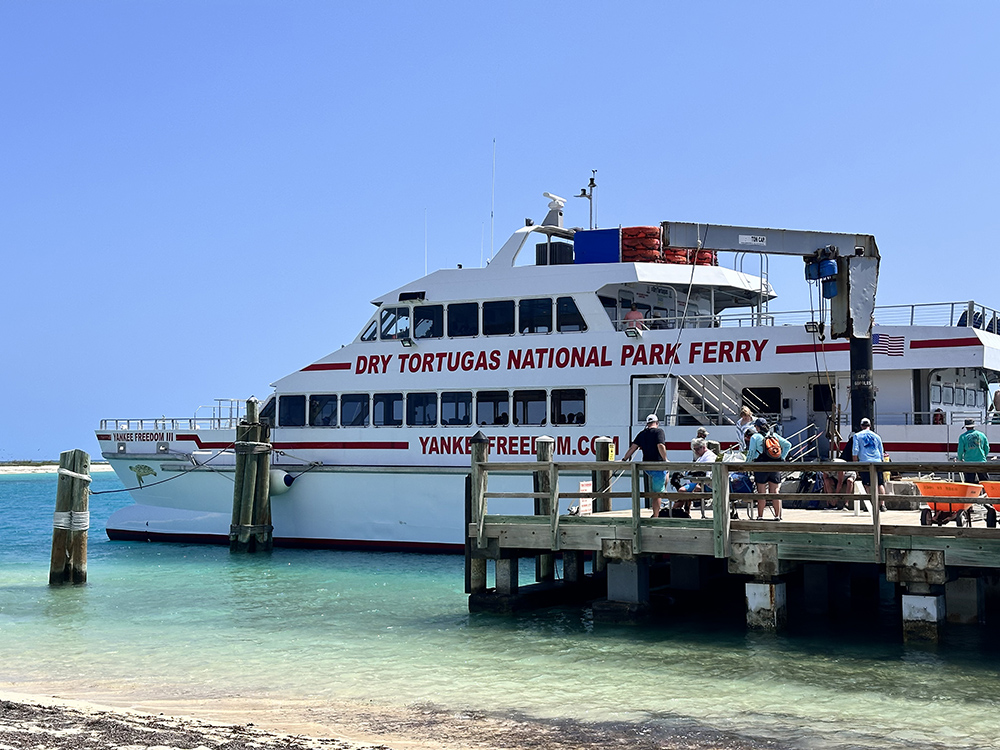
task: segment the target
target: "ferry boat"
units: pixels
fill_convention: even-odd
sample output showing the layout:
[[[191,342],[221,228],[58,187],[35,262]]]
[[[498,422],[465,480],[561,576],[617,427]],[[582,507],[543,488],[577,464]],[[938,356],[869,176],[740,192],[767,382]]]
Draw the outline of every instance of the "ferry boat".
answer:
[[[375,299],[373,314],[351,343],[277,380],[260,413],[272,426],[272,510],[275,545],[438,552],[462,550],[464,479],[469,469],[469,440],[479,430],[487,436],[495,459],[533,461],[536,437],[553,436],[557,460],[589,460],[598,437],[609,436],[620,455],[651,412],[660,416],[671,460],[691,460],[690,442],[701,425],[725,448],[737,442],[735,421],[742,405],[774,422],[802,457],[828,458],[832,443],[851,432],[849,342],[826,337],[831,309],[772,312],[773,291],[762,268],[753,274],[741,269],[766,253],[788,251],[789,237],[857,254],[875,247],[871,236],[670,223],[631,228],[575,229],[563,226],[564,199],[545,193],[551,200],[544,221],[519,228],[485,267],[438,270]],[[876,428],[893,460],[951,459],[965,418],[974,418],[991,439],[1000,442],[992,396],[1000,379],[1000,313],[973,302],[875,307],[872,334]],[[105,419],[96,432],[100,449],[136,502],[112,514],[106,529],[111,539],[228,543],[232,509],[235,430],[245,403],[226,398],[188,418]],[[732,237],[731,252],[708,249],[712,235]]]

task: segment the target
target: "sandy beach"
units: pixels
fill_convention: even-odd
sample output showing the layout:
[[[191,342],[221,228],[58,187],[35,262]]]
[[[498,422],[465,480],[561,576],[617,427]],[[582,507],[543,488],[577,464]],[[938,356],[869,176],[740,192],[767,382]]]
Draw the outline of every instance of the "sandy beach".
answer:
[[[771,742],[756,742],[699,729],[667,732],[651,723],[586,723],[569,720],[539,720],[477,712],[451,713],[432,706],[411,706],[403,709],[345,704],[304,705],[297,702],[225,700],[182,706],[145,701],[134,705],[111,705],[75,699],[26,695],[7,689],[0,690],[0,748],[36,748],[46,750],[80,750],[101,748],[174,750],[206,748],[232,750],[458,750],[498,748],[509,750],[596,750],[611,747],[627,747],[631,750],[752,750],[781,747]]]
[[[23,474],[41,474],[56,473],[59,467],[57,463],[48,463],[14,464],[6,463],[0,465],[0,475]],[[91,474],[101,472],[108,472],[113,471],[111,464],[95,462],[91,464]]]

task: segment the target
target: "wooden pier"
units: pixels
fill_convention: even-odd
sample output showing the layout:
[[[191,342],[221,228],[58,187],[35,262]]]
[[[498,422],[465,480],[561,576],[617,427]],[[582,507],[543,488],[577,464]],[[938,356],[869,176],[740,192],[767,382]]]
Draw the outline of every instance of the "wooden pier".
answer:
[[[710,463],[668,463],[669,472],[708,471],[711,493],[663,493],[665,499],[693,499],[691,518],[652,518],[641,480],[643,469],[664,469],[664,464],[552,461],[546,438],[540,438],[537,464],[488,462],[486,438],[481,433],[472,440],[472,467],[467,496],[466,585],[471,609],[504,612],[571,601],[593,601],[595,618],[636,619],[650,613],[650,567],[669,566],[669,587],[689,591],[701,589],[710,573],[744,582],[747,624],[753,628],[779,629],[787,618],[787,582],[793,577],[804,586],[804,598],[813,611],[825,611],[843,591],[843,582],[836,577],[846,564],[863,564],[898,598],[905,638],[935,639],[943,622],[983,623],[988,599],[1000,597],[1000,528],[920,525],[919,503],[933,498],[884,496],[890,507],[881,513],[875,495],[781,494],[781,500],[866,501],[869,511],[785,509],[780,522],[751,520],[740,506],[757,501],[761,495],[730,493],[730,472],[754,470],[754,464]],[[915,474],[989,471],[989,464],[923,463],[850,464],[857,471]],[[490,499],[535,501],[533,514],[501,515],[487,512]],[[490,474],[523,475],[525,491],[496,492],[489,490]],[[517,562],[522,558],[536,559],[536,584],[519,587]],[[845,471],[845,463],[781,463],[781,470]],[[578,480],[583,472],[592,472],[591,489],[565,492],[567,474]],[[567,502],[593,500],[591,515],[567,515]],[[487,589],[487,560],[494,562],[495,588]],[[553,558],[561,555],[564,575],[556,581]],[[627,499],[629,507],[612,510],[613,501]],[[592,558],[591,573],[584,574],[584,557]],[[774,470],[775,463],[756,465],[758,470]],[[625,471],[613,484],[612,475]]]

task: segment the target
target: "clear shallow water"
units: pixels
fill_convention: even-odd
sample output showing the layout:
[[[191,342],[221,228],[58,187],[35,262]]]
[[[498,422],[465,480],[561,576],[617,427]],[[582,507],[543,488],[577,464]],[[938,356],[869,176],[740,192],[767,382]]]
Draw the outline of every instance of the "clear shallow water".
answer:
[[[130,502],[126,494],[92,496],[88,586],[48,588],[47,581],[55,475],[0,476],[0,680],[31,684],[58,681],[145,697],[207,699],[238,694],[313,700],[368,700],[402,706],[430,702],[449,709],[514,710],[539,718],[650,721],[669,727],[702,726],[801,748],[907,747],[918,748],[1000,748],[1000,652],[989,635],[975,627],[950,630],[944,644],[933,648],[904,647],[894,631],[879,637],[875,623],[853,635],[839,633],[776,635],[748,633],[739,623],[684,619],[643,627],[594,625],[585,610],[563,609],[508,618],[468,614],[461,557],[285,550],[266,556],[231,557],[226,548],[109,542],[102,530],[111,511]],[[94,491],[121,487],[113,474],[95,474]]]

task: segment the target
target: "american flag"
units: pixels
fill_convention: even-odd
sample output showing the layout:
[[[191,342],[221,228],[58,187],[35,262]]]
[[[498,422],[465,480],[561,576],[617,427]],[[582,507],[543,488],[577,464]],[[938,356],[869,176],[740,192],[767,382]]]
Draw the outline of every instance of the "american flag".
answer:
[[[874,333],[872,337],[872,350],[873,354],[882,354],[890,356],[904,356],[904,336],[891,336],[883,334]]]

